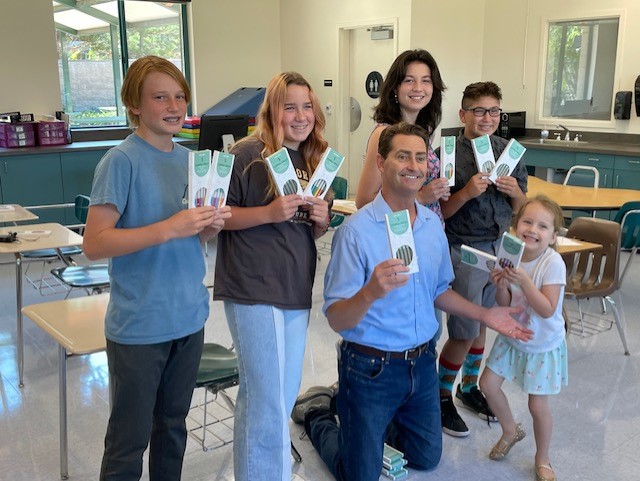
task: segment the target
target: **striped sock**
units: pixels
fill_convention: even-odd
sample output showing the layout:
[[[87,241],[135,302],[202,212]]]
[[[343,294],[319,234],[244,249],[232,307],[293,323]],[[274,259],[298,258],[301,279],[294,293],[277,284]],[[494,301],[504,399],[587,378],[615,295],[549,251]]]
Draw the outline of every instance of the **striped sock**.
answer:
[[[471,348],[466,356],[462,366],[461,391],[467,393],[475,386],[477,386],[479,372],[483,357],[484,352],[484,348]]]
[[[445,360],[441,358],[439,361],[439,384],[441,395],[448,396],[452,395],[453,386],[458,373],[462,365],[456,365]]]

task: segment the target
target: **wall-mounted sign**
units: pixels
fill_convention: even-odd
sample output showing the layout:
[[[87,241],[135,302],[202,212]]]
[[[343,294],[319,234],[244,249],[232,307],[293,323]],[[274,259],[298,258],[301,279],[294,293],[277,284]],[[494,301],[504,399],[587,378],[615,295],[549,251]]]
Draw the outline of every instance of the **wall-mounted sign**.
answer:
[[[367,76],[365,83],[365,89],[368,96],[375,99],[379,97],[379,90],[382,85],[383,79],[382,75],[376,71],[371,71]]]

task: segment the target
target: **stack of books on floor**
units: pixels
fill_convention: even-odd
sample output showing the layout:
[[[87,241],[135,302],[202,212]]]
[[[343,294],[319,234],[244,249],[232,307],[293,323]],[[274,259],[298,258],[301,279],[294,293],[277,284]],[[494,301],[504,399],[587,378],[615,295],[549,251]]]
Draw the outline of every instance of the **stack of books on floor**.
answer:
[[[197,116],[187,116],[181,129],[177,136],[182,137],[195,139],[199,139],[200,129],[200,123],[201,119]]]
[[[398,480],[402,479],[408,475],[408,471],[404,467],[407,463],[407,461],[404,457],[403,453],[384,443],[382,476],[392,480]]]

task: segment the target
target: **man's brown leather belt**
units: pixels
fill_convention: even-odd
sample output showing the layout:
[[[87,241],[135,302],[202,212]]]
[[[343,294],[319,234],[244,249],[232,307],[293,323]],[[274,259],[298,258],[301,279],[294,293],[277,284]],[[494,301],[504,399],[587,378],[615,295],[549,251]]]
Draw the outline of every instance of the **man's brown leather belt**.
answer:
[[[417,358],[428,348],[429,342],[423,344],[414,348],[399,352],[391,351],[384,351],[368,346],[359,344],[352,342],[348,342],[348,347],[352,348],[355,351],[368,356],[374,357],[387,358],[388,356],[393,359],[413,360]]]

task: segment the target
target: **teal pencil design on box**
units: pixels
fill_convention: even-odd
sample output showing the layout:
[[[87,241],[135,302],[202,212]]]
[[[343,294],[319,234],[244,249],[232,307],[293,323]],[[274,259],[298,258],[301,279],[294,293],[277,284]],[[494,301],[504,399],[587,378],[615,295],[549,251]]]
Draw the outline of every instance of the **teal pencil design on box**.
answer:
[[[400,259],[403,260],[404,265],[407,266],[410,264],[413,258],[413,251],[410,246],[406,245],[402,245],[396,252],[396,253],[395,257]]]
[[[284,195],[296,194],[297,190],[297,185],[295,181],[294,180],[290,180],[285,183],[283,187],[283,191]]]
[[[493,169],[495,165],[495,158],[491,146],[491,142],[489,136],[485,134],[485,135],[472,139],[471,142],[479,173],[490,173]]]
[[[208,198],[210,176],[212,172],[211,165],[211,151],[207,149],[198,151],[190,151],[188,155],[188,208],[204,206]]]
[[[327,187],[327,183],[324,179],[320,179],[313,183],[311,190],[312,195],[316,197],[318,197],[324,193]]]

